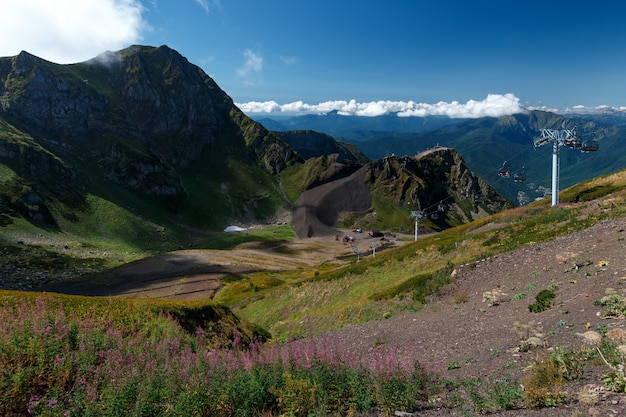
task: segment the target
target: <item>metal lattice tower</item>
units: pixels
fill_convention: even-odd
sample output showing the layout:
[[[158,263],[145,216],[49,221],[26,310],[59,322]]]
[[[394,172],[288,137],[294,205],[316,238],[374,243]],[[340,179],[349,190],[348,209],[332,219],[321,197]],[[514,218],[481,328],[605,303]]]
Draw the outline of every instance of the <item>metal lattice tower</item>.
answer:
[[[560,130],[550,129],[542,129],[540,137],[534,139],[534,146],[538,147],[551,142],[553,146],[552,183],[552,206],[558,205],[559,201],[559,187],[560,151],[560,146],[566,146],[572,149],[583,151],[581,152],[597,151],[598,146],[595,140],[584,141],[577,135],[574,127],[573,129],[564,129]]]

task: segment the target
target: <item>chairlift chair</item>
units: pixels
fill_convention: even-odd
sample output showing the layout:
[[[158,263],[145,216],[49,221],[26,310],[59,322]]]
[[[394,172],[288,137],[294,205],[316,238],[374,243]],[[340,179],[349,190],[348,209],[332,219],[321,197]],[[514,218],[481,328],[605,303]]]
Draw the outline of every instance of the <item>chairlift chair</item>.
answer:
[[[505,161],[502,166],[498,171],[498,175],[502,178],[509,178],[511,173],[511,171],[507,163],[507,161]]]
[[[582,142],[582,145],[581,150],[584,152],[593,152],[598,150],[599,146],[596,140],[586,140]]]
[[[526,173],[524,168],[520,169],[522,170],[517,171],[514,175],[514,181],[517,182],[522,182],[526,181]]]
[[[565,145],[574,150],[576,150],[581,149],[582,145],[582,140],[580,136],[577,135],[564,141],[564,145]]]

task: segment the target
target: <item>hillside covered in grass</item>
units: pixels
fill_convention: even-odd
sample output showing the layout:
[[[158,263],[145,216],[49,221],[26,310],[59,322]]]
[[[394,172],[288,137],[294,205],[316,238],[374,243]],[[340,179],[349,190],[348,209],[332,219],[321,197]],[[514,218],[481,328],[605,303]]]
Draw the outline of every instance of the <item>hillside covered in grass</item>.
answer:
[[[540,293],[537,282],[545,272],[552,292],[581,291],[583,283],[598,282],[601,289],[623,279],[610,271],[624,271],[622,246],[624,228],[610,228],[626,219],[626,174],[622,171],[564,190],[559,207],[550,207],[547,201],[498,213],[343,266],[321,265],[315,270],[243,274],[226,285],[216,299],[246,320],[237,319],[217,303],[167,302],[143,299],[76,297],[7,291],[1,292],[0,361],[3,371],[0,389],[2,412],[23,415],[118,415],[123,410],[138,415],[258,416],[267,415],[393,415],[402,411],[426,416],[497,413],[506,417],[528,412],[532,415],[569,416],[573,410],[622,410],[623,376],[613,371],[621,363],[615,329],[594,332],[603,340],[597,349],[561,347],[537,357],[542,348],[521,344],[528,335],[548,339],[569,333],[567,328],[597,329],[571,319],[577,314],[566,312],[566,302],[550,311],[554,319],[525,307],[534,303],[520,296],[501,300],[491,308],[479,301],[472,314],[504,319],[506,310],[519,319],[531,314],[551,325],[552,332],[540,337],[536,322],[513,324],[521,335],[519,353],[530,361],[526,368],[510,359],[495,368],[506,352],[494,349],[496,341],[484,340],[492,349],[483,360],[476,349],[462,350],[460,359],[444,355],[439,365],[426,361],[424,345],[413,343],[394,344],[384,336],[385,328],[412,311],[416,321],[421,311],[436,316],[428,307],[455,285],[453,271],[463,265],[480,271],[480,260],[548,247],[546,243],[602,225],[611,232],[593,239],[619,251],[586,262],[565,253],[572,262],[563,264],[570,282],[556,282],[548,268],[529,273],[534,282],[516,290]],[[609,296],[586,300],[610,318],[624,309],[621,293],[614,290]],[[487,360],[496,375],[454,377],[454,373],[479,364]],[[443,333],[467,324],[445,315],[434,330]],[[471,293],[455,293],[455,316],[460,321]],[[455,344],[429,345],[434,353],[456,351]],[[247,344],[252,336],[268,337],[267,329],[272,333],[272,342]],[[362,333],[358,323],[376,325],[374,334]],[[499,269],[498,276],[514,276],[513,269]],[[518,302],[527,311],[524,315],[515,309]],[[599,320],[592,307],[589,317]],[[569,295],[567,301],[584,299]],[[247,324],[252,321],[266,330]]]
[[[274,274],[270,288],[252,293],[241,290],[246,282],[256,285],[257,290],[264,287],[253,274],[245,282],[233,284],[233,291],[228,285],[215,298],[232,306],[235,312],[264,327],[279,338],[297,334],[325,331],[372,320],[378,320],[400,312],[419,310],[439,289],[454,281],[450,274],[454,268],[501,253],[528,247],[585,229],[605,219],[625,217],[626,173],[620,172],[591,180],[565,190],[561,194],[561,205],[552,208],[547,199],[527,206],[503,211],[441,232],[395,249],[377,254],[344,267],[327,271],[319,270],[306,279],[293,280],[288,275]]]

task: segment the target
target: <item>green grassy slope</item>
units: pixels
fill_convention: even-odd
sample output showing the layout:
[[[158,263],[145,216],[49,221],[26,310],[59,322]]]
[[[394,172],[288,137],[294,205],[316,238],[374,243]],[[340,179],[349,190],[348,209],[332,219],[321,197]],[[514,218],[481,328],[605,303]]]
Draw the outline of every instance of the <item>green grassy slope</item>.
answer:
[[[231,306],[237,314],[265,327],[278,338],[325,331],[372,320],[377,320],[402,311],[419,309],[428,296],[450,281],[450,271],[453,266],[545,241],[586,228],[607,217],[626,217],[626,170],[591,180],[562,191],[560,207],[551,207],[547,199],[530,205],[501,212],[394,249],[386,251],[348,266],[333,270],[312,271],[308,279],[294,281],[289,274],[274,274],[271,282],[264,281],[267,289],[259,290],[258,286],[246,286],[244,281],[235,284],[241,289],[238,297],[228,290],[228,285],[222,294],[229,296]],[[490,223],[499,226],[483,232],[478,228]],[[252,285],[257,278],[251,275],[248,279]]]

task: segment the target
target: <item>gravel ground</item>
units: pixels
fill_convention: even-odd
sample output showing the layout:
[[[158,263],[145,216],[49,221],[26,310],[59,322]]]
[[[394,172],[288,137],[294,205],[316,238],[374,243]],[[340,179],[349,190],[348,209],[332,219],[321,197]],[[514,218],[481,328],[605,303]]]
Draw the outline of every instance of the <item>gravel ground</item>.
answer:
[[[626,325],[623,317],[608,319],[603,317],[604,308],[593,304],[612,290],[626,297],[626,219],[603,221],[589,229],[548,242],[495,256],[454,270],[455,283],[431,300],[421,311],[339,330],[333,334],[352,341],[355,350],[366,356],[374,347],[383,344],[394,349],[412,351],[417,348],[421,363],[449,379],[496,378],[508,375],[521,378],[530,364],[554,347],[573,349],[593,346],[594,330],[623,329]],[[626,396],[599,389],[601,373],[611,371],[605,364],[586,369],[584,379],[570,383],[567,388],[569,401],[560,407],[535,410],[512,410],[491,415],[506,416],[626,416]],[[529,307],[538,291],[557,285],[552,309],[539,313],[529,312]],[[429,408],[415,414],[421,416],[457,416],[461,410]],[[584,386],[595,385],[593,399],[578,399]]]

